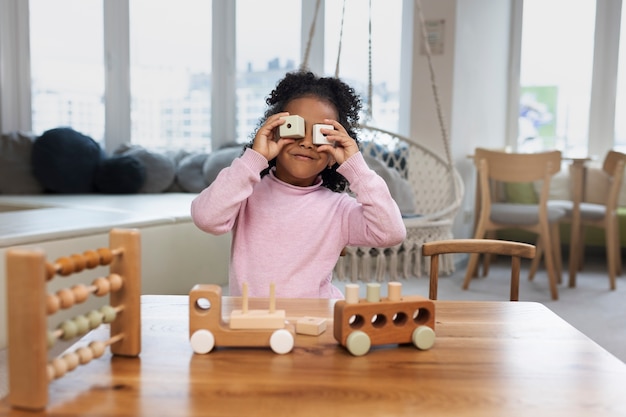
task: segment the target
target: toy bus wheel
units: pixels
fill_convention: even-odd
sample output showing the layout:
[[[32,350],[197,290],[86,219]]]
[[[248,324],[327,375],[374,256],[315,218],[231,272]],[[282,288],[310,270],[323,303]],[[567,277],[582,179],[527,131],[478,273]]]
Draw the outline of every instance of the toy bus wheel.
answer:
[[[418,327],[413,331],[412,338],[413,343],[418,349],[422,350],[426,350],[430,349],[433,345],[435,341],[435,333],[433,329],[427,326],[422,325]]]
[[[349,334],[346,340],[346,347],[351,354],[355,356],[361,356],[367,353],[370,349],[371,345],[371,341],[369,337],[365,332],[357,330]]]
[[[273,351],[278,354],[285,354],[289,352],[293,349],[294,343],[294,337],[292,333],[285,329],[280,329],[273,332],[270,338],[270,346]]]
[[[204,354],[208,353],[212,350],[215,345],[215,340],[214,336],[210,331],[205,329],[201,329],[194,332],[191,337],[190,341],[193,351],[198,354]]]

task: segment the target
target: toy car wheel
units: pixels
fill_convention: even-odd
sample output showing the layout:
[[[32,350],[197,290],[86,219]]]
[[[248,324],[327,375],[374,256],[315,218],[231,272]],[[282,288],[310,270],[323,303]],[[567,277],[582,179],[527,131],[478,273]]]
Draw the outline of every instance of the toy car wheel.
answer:
[[[418,349],[422,350],[426,350],[430,349],[433,345],[435,341],[435,333],[433,329],[427,326],[422,325],[418,327],[413,331],[412,338],[413,343]]]
[[[215,340],[214,335],[210,331],[205,329],[201,329],[194,332],[191,337],[190,341],[193,351],[198,354],[204,354],[208,353],[212,350],[215,345]]]
[[[278,354],[283,354],[287,353],[291,351],[294,345],[294,337],[292,333],[285,329],[279,329],[272,333],[270,340],[270,346],[273,351]]]
[[[355,356],[361,356],[367,353],[370,349],[371,345],[371,341],[369,336],[365,332],[357,330],[349,334],[346,341],[346,347],[351,354]]]

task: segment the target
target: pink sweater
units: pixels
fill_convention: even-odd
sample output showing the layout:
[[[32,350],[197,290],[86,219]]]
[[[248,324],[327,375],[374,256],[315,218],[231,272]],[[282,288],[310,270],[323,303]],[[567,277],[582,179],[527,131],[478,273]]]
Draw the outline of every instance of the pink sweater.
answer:
[[[199,194],[192,202],[191,215],[196,226],[206,232],[217,235],[233,231],[229,275],[229,293],[234,296],[241,295],[242,284],[247,281],[250,297],[268,297],[271,282],[275,282],[276,297],[301,298],[343,298],[343,294],[331,284],[333,269],[344,246],[390,247],[401,243],[405,237],[406,231],[400,212],[383,179],[367,166],[361,153],[356,153],[337,169],[349,182],[356,199],[346,193],[338,193],[321,186],[321,180],[313,186],[301,187],[290,185],[276,178],[272,172],[261,179],[260,172],[268,166],[267,159],[251,149],[247,149],[241,157],[234,160],[231,166],[222,170],[213,183]]]

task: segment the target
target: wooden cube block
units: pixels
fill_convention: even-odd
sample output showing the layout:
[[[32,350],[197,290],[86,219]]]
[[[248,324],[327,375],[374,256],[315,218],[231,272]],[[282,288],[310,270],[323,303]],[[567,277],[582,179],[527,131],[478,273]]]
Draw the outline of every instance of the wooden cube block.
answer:
[[[298,319],[296,323],[296,333],[300,334],[311,335],[316,336],[322,333],[326,330],[326,318],[310,317],[303,317]]]

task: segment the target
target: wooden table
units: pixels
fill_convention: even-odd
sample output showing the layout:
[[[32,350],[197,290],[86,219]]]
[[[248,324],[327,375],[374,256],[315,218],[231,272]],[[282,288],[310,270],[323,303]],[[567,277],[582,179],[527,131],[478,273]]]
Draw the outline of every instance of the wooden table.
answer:
[[[354,357],[334,341],[331,328],[319,336],[296,335],[294,351],[279,356],[268,349],[217,349],[206,355],[193,354],[188,339],[188,298],[184,296],[142,296],[143,349],[140,359],[103,357],[77,369],[50,385],[51,400],[46,412],[38,413],[10,410],[4,398],[0,404],[0,416],[21,416],[238,416],[440,416],[626,416],[625,390],[626,365],[542,305],[528,302],[476,302],[436,301],[436,341],[432,350],[420,351],[412,346],[389,346],[373,348],[366,356]],[[325,300],[290,300],[278,299],[277,308],[286,310],[290,320],[303,315],[332,317],[334,302]],[[240,299],[224,297],[224,312],[240,307]],[[251,300],[250,308],[266,308],[268,300]]]

